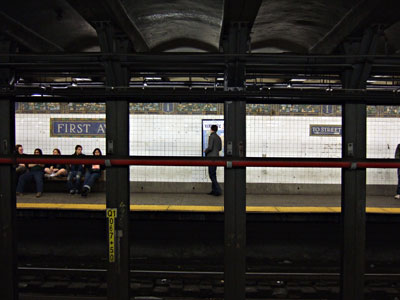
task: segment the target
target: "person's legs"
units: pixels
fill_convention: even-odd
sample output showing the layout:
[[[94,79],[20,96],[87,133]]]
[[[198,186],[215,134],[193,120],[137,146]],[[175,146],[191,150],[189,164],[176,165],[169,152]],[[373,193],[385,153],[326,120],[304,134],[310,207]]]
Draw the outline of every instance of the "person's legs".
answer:
[[[36,189],[37,193],[42,193],[43,191],[43,172],[41,171],[35,171],[31,173],[33,173],[33,177],[36,183]]]
[[[96,181],[100,177],[100,173],[91,173],[88,180],[86,184],[87,187],[88,185],[90,190],[94,185]]]
[[[397,170],[398,178],[397,193],[397,195],[400,195],[400,169]]]
[[[217,181],[216,172],[217,167],[215,166],[209,166],[209,175],[210,179],[212,182],[212,193],[215,195],[219,195],[221,194],[221,190],[219,185]]]
[[[66,169],[62,169],[58,170],[55,174],[55,176],[59,177],[63,176],[67,176],[67,172],[68,173]]]
[[[67,186],[68,190],[71,194],[75,193],[74,188],[74,182],[73,182],[76,175],[76,171],[70,171],[69,173],[68,171],[67,180]]]
[[[214,183],[215,187],[216,195],[221,195],[222,191],[221,193],[221,190],[220,186],[217,180],[217,176],[216,172],[217,168],[215,165],[215,181]]]
[[[87,196],[87,195],[91,190],[91,189],[94,185],[96,181],[100,176],[101,174],[96,172],[94,173],[86,172],[85,177],[84,183],[82,191],[82,196]]]
[[[78,192],[80,189],[82,174],[82,172],[81,171],[77,171],[75,177],[75,181],[74,186],[75,192]]]
[[[75,175],[75,171],[69,171],[67,177],[67,183],[68,191],[70,191],[74,189],[73,184],[74,179]]]
[[[26,183],[30,181],[32,177],[32,173],[30,172],[28,172],[23,174],[19,177],[17,186],[16,191],[17,193],[21,193],[21,195],[24,191],[24,187]]]
[[[212,194],[214,193],[214,189],[213,176],[213,171],[212,166],[208,166],[208,172],[210,180],[211,180],[212,186],[211,192],[208,194]]]

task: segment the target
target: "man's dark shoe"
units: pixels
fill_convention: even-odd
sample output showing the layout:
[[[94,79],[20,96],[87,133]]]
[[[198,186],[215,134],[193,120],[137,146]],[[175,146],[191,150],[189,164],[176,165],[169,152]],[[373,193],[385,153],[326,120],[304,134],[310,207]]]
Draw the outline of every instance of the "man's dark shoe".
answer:
[[[213,193],[214,196],[221,196],[223,194],[221,193]]]
[[[82,198],[83,197],[86,197],[88,194],[89,189],[85,187],[84,187],[81,193]]]
[[[206,194],[210,195],[214,195],[216,194],[212,191]]]
[[[68,192],[72,195],[75,194],[75,190],[73,189],[72,189]]]

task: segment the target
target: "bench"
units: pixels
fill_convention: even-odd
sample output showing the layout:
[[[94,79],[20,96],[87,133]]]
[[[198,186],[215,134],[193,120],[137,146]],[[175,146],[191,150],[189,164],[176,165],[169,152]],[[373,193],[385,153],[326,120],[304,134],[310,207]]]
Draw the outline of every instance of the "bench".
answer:
[[[66,176],[58,177],[46,177],[45,175],[44,180],[43,191],[44,193],[49,192],[67,192],[67,178]],[[105,171],[103,171],[101,176],[96,182],[94,186],[91,191],[92,192],[105,192],[106,190],[105,177]],[[25,192],[35,192],[36,190],[36,185],[34,181],[33,180],[30,184],[26,185]],[[81,185],[82,187],[84,181],[84,177],[82,177],[81,180]]]

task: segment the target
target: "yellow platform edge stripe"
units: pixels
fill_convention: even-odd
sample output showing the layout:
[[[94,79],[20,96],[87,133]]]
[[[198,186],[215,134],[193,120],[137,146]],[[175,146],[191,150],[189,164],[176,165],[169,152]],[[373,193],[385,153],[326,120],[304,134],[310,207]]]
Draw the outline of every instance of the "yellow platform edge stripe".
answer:
[[[324,207],[306,206],[298,207],[276,206],[246,206],[246,212],[251,213],[341,213],[341,207]],[[130,211],[168,211],[199,212],[223,212],[224,210],[223,206],[201,206],[179,205],[130,205]],[[87,210],[91,211],[106,210],[106,204],[72,204],[50,203],[17,203],[17,209],[48,209],[71,210]],[[396,214],[400,214],[400,208],[376,207],[366,207],[366,213]]]

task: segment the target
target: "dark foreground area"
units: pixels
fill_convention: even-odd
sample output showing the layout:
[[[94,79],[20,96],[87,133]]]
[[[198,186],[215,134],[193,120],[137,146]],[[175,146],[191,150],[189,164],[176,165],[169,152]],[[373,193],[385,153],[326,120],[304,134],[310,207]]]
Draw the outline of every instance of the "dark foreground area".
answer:
[[[341,227],[339,214],[247,214],[247,297],[257,299],[338,299],[340,274]],[[195,298],[223,298],[224,244],[224,216],[220,213],[209,213],[133,212],[131,216],[130,229],[131,251],[131,291],[134,296],[152,296],[162,299],[174,297]],[[92,297],[106,297],[107,244],[106,235],[106,220],[103,212],[36,210],[19,210],[17,214],[18,233],[19,292],[25,297],[39,295],[88,295]],[[400,261],[400,239],[398,235],[400,228],[400,217],[396,215],[381,215],[367,214],[366,266],[366,299],[396,299],[400,293],[399,279]]]

